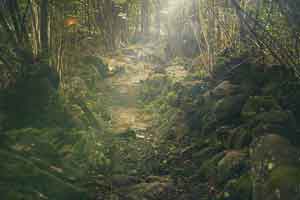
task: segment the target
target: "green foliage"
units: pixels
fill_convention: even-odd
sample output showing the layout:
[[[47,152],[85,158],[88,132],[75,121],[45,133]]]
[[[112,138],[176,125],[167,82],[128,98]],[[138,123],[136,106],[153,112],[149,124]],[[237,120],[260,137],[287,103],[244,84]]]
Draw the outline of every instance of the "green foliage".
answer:
[[[273,189],[277,189],[276,188],[280,189],[281,187],[290,189],[291,190],[296,190],[297,185],[299,185],[300,183],[300,172],[298,168],[290,166],[282,166],[278,167],[272,172],[270,176],[270,180],[268,182]]]
[[[17,200],[26,199],[43,199],[47,198],[59,200],[68,199],[88,199],[87,193],[81,188],[71,184],[67,181],[52,174],[49,169],[45,168],[44,169],[37,165],[29,159],[10,152],[1,150],[0,153],[0,159],[2,164],[1,169],[0,178],[1,176],[0,185],[1,185],[0,189],[2,198],[7,199],[13,199]]]
[[[207,190],[213,189],[220,192],[213,197],[234,200],[251,199],[252,183],[248,157],[237,153],[251,151],[250,144],[256,137],[270,132],[287,136],[295,138],[300,110],[299,97],[299,81],[294,76],[299,64],[299,27],[298,13],[299,3],[295,1],[258,1],[256,5],[250,1],[215,2],[210,0],[174,1],[166,9],[163,2],[153,1],[145,7],[138,0],[119,0],[97,1],[97,4],[80,0],[49,1],[49,16],[45,16],[51,25],[48,31],[52,37],[46,43],[52,48],[41,50],[40,21],[40,1],[11,0],[0,2],[0,67],[6,69],[0,69],[0,124],[0,192],[3,199],[88,199],[87,188],[91,185],[117,199],[111,179],[116,174],[144,177],[150,175],[171,175],[180,186],[185,184],[184,191],[192,185],[207,184]],[[124,62],[142,59],[161,65],[173,56],[180,55],[190,56],[200,54],[202,66],[188,76],[187,80],[170,80],[163,68],[142,84],[140,98],[146,110],[152,112],[154,119],[150,131],[130,129],[118,134],[111,133],[108,128],[111,118],[108,108],[111,100],[119,103],[123,100],[107,97],[110,92],[105,79],[113,75],[98,53],[104,49],[112,50],[125,44],[130,38],[132,42],[145,41],[145,36],[139,33],[139,26],[152,30],[152,25],[145,27],[144,20],[138,20],[141,12],[144,18],[154,19],[153,11],[157,11],[156,21],[167,34],[158,34],[158,49],[152,56],[136,55],[134,51],[127,51],[128,58]],[[295,166],[278,166],[269,161],[268,166],[270,174],[265,184],[270,187],[270,195],[279,188],[289,192],[299,185],[299,173]],[[224,80],[239,86],[238,94],[214,95],[215,85]],[[164,184],[158,181],[158,184],[142,184],[133,188],[150,190],[157,186],[162,193]],[[188,69],[189,59],[177,58],[173,62]],[[66,17],[73,17],[77,22],[69,26],[63,23]],[[200,198],[192,196],[195,192],[190,189],[191,199]],[[281,64],[276,67],[269,67],[273,64]],[[137,50],[146,54],[143,48]],[[294,70],[284,70],[288,66]],[[138,198],[144,198],[134,194]]]
[[[0,158],[4,164],[1,169],[1,180],[5,180],[5,183],[14,186],[4,191],[6,196],[14,194],[20,196],[16,199],[20,199],[24,195],[44,195],[54,199],[62,199],[71,197],[76,198],[87,198],[87,196],[83,189],[79,189],[79,181],[74,186],[71,180],[75,179],[76,180],[84,178],[87,174],[82,168],[79,172],[80,165],[75,164],[77,160],[71,158],[73,147],[78,140],[78,139],[64,129],[51,129],[47,128],[43,129],[38,129],[29,128],[25,129],[20,129],[12,130],[6,133],[6,142],[1,147],[1,153]],[[30,198],[26,196],[23,198]]]
[[[80,65],[84,66],[88,65],[88,66],[93,68],[98,72],[100,77],[103,78],[107,77],[109,70],[107,65],[103,63],[102,59],[98,57],[94,56],[86,56],[82,58],[81,61],[82,64]]]
[[[250,97],[247,102],[243,108],[242,115],[246,118],[250,118],[262,112],[267,112],[281,109],[277,102],[276,101],[272,96],[265,96],[267,97],[259,96],[253,96],[255,97]]]
[[[244,175],[237,179],[234,179],[229,182],[226,186],[226,191],[224,194],[224,199],[241,200],[248,200],[252,199],[252,193],[253,189],[252,188],[252,184],[251,175],[249,174],[244,174]],[[225,195],[226,194],[227,192],[227,195]]]

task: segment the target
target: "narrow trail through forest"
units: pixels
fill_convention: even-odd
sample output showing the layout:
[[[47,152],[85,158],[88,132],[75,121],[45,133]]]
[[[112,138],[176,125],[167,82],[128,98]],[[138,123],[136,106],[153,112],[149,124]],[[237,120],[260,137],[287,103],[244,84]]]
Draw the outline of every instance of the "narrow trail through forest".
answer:
[[[139,97],[138,99],[141,84],[140,83],[148,78],[148,77],[153,71],[153,65],[150,64],[143,61],[142,58],[146,51],[142,48],[131,49],[124,49],[117,55],[112,55],[104,58],[107,64],[108,64],[110,71],[116,73],[106,80],[107,85],[111,86],[111,91],[109,95],[111,100],[109,108],[111,114],[112,119],[111,128],[114,133],[120,133],[124,132],[128,130],[133,130],[137,131],[141,133],[145,132],[151,125],[151,120],[152,116],[144,111],[141,107],[139,103]]]
[[[116,53],[103,57],[113,75],[105,81],[106,83],[111,89],[108,95],[110,96],[110,111],[112,119],[111,128],[114,133],[121,133],[131,129],[141,133],[145,132],[151,126],[152,118],[151,114],[144,111],[139,102],[139,96],[142,82],[155,74],[161,73],[175,81],[182,81],[187,74],[187,70],[182,66],[170,63],[158,63],[155,56],[157,50],[154,44],[148,43],[150,44],[144,44],[129,46],[120,50]]]

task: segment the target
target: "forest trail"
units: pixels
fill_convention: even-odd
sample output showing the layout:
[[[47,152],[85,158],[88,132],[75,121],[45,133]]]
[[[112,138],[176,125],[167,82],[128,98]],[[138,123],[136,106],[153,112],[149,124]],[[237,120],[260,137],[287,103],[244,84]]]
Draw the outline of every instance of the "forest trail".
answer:
[[[145,53],[144,48],[141,47],[137,48],[126,48],[122,49],[117,53],[103,58],[104,59],[113,75],[105,81],[110,88],[109,96],[111,101],[109,108],[111,115],[111,126],[112,132],[117,133],[122,133],[128,130],[134,130],[140,133],[144,132],[151,126],[152,116],[144,111],[141,107],[139,103],[139,94],[141,82],[147,79],[150,74],[153,73],[153,65],[143,61],[142,57]]]
[[[110,91],[108,95],[110,98],[110,104],[109,109],[112,116],[111,126],[113,133],[121,133],[130,130],[134,130],[140,133],[146,132],[146,131],[151,125],[152,118],[151,114],[144,111],[139,102],[139,98],[141,86],[141,83],[156,74],[160,74],[176,81],[182,81],[187,76],[188,72],[183,66],[172,63],[168,63],[159,58],[157,50],[157,45],[153,43],[146,44],[142,44],[130,46],[123,48],[112,54],[102,57],[107,64],[112,75],[106,80],[106,84],[110,87]]]

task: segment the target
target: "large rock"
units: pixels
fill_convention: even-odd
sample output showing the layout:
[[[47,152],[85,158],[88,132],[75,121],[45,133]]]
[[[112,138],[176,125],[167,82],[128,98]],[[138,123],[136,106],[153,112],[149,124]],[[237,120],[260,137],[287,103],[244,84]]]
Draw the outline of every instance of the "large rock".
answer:
[[[250,122],[253,127],[253,131],[256,135],[260,135],[262,133],[270,133],[275,132],[288,137],[293,138],[297,134],[293,133],[296,128],[296,124],[295,120],[293,116],[290,112],[288,112],[281,110],[273,110],[275,111],[265,112],[261,113],[255,116]]]
[[[291,166],[279,166],[270,173],[270,176],[267,182],[266,187],[266,192],[268,196],[267,200],[287,199],[290,200],[299,200],[300,196],[300,190],[299,192],[300,182],[300,171],[299,167]]]
[[[215,112],[216,120],[224,120],[228,121],[232,119],[233,118],[238,117],[240,114],[246,99],[247,98],[243,95],[234,95],[236,96],[231,96],[223,98],[218,101],[217,102],[215,106]]]
[[[293,137],[295,136],[294,132],[296,125],[295,119],[292,113],[288,111],[283,110],[277,101],[271,96],[254,96],[249,98],[243,108],[242,113],[242,117],[247,124],[253,129],[253,133],[259,136],[262,133],[270,133],[274,132],[279,133],[283,135],[289,135]]]
[[[215,131],[215,134],[220,142],[221,142],[226,149],[238,149],[236,150],[242,149],[249,146],[251,143],[253,138],[251,130],[247,126],[241,125],[237,127],[230,125],[232,126],[228,126],[224,125],[226,126],[222,126]]]
[[[243,117],[248,120],[248,119],[253,117],[258,114],[264,112],[268,112],[276,110],[281,110],[281,109],[277,101],[271,96],[253,96],[249,98],[245,104],[242,111],[242,117]]]
[[[270,164],[274,166],[285,165],[295,165],[300,164],[300,154],[298,149],[291,144],[288,140],[281,136],[274,134],[270,134],[260,138],[256,144],[252,153],[252,158],[254,165],[260,168],[261,167],[268,167]]]

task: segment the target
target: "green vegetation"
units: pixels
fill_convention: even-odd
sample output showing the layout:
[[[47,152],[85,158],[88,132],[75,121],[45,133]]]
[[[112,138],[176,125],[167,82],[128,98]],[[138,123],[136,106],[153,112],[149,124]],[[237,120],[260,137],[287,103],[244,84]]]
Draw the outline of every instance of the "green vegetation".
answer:
[[[300,4],[298,0],[226,0],[28,0],[0,0],[0,198],[4,200],[72,200],[251,200],[276,199],[299,200],[300,196],[300,92],[299,68],[300,64]]]

